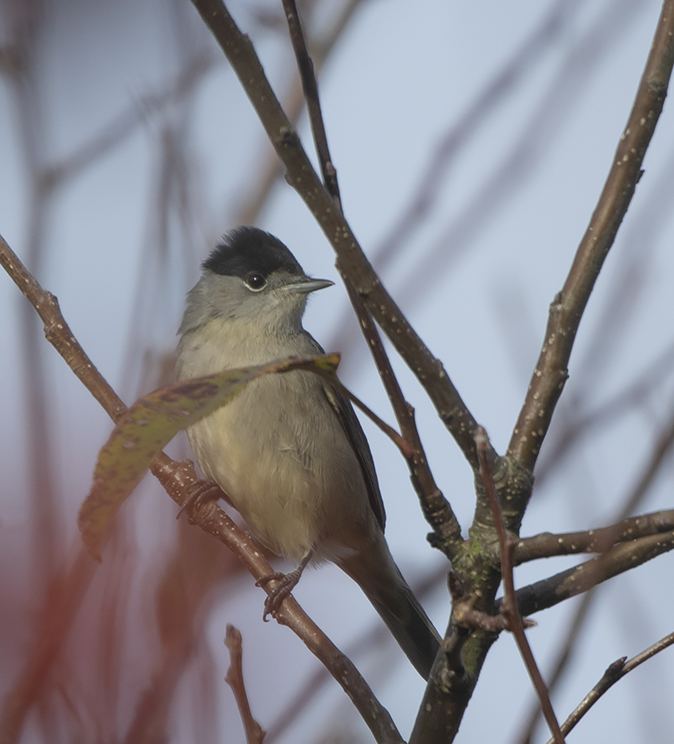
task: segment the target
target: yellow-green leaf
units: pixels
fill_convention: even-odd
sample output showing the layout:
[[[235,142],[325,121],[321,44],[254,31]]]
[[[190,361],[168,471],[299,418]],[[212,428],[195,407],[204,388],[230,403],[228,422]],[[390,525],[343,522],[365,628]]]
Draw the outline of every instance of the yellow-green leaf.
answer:
[[[250,382],[264,375],[300,369],[322,373],[334,373],[339,362],[339,354],[333,354],[322,357],[292,358],[270,364],[231,370],[185,381],[153,392],[135,402],[118,422],[109,439],[99,453],[94,472],[93,485],[79,512],[78,523],[85,544],[94,558],[100,561],[100,549],[114,514],[140,481],[154,458],[179,431],[196,422],[237,397]]]

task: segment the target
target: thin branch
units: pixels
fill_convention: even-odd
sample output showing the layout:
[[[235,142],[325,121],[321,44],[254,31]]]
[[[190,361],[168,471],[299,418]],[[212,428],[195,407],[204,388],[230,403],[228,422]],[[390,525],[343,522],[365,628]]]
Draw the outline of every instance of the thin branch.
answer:
[[[170,84],[162,91],[142,96],[114,118],[88,141],[72,153],[44,168],[40,177],[44,184],[53,187],[76,176],[131,135],[137,127],[146,121],[150,115],[157,113],[169,105],[194,92],[197,83],[219,62],[210,50],[202,49],[193,56]]]
[[[31,539],[35,546],[30,555],[33,590],[36,596],[45,595],[63,545],[64,527],[58,507],[54,443],[49,434],[50,407],[51,401],[48,389],[48,377],[38,325],[31,308],[22,303],[18,308],[19,362],[22,378],[22,414],[28,470],[28,504],[30,511]],[[41,179],[47,149],[46,120],[39,96],[37,83],[40,40],[45,38],[46,16],[39,4],[29,9],[17,5],[14,28],[9,33],[13,41],[13,64],[6,69],[15,111],[19,149],[25,165],[29,200],[25,223],[25,253],[27,262],[36,274],[41,274],[45,265],[46,248],[52,231],[50,223],[55,195]]]
[[[460,525],[450,505],[436,484],[426,458],[425,452],[417,428],[413,409],[404,396],[376,328],[369,313],[362,300],[347,277],[342,275],[353,307],[385,388],[404,438],[408,442],[411,452],[406,458],[411,474],[411,479],[419,499],[424,516],[433,530],[432,544],[446,553],[450,561],[463,544]]]
[[[171,721],[176,695],[188,670],[200,669],[201,688],[191,712],[198,719],[200,726],[214,731],[216,717],[214,704],[216,675],[212,650],[205,652],[207,634],[205,628],[219,593],[217,589],[242,575],[243,569],[235,556],[214,540],[206,539],[183,519],[177,526],[177,535],[171,546],[171,554],[163,559],[161,576],[155,584],[154,608],[157,619],[156,641],[161,647],[143,689],[137,695],[132,715],[124,735],[116,737],[116,744],[141,744],[164,742],[172,728]],[[128,585],[105,600],[117,613],[120,600],[130,601]],[[133,560],[124,549],[117,548],[113,555],[124,554],[127,560]],[[115,578],[120,572],[109,564],[105,568]],[[195,732],[194,739],[203,744],[209,740]],[[106,647],[106,654],[113,653],[118,661],[119,654]],[[98,586],[107,585],[98,574]],[[103,607],[100,614],[104,619],[107,610]]]
[[[404,458],[408,461],[413,455],[413,451],[410,445],[405,438],[392,427],[380,418],[378,415],[341,383],[339,379],[333,374],[326,374],[325,377],[333,385],[358,408],[394,443]],[[321,374],[319,370],[317,374]]]
[[[487,121],[494,110],[523,80],[529,74],[536,69],[540,58],[554,48],[556,42],[568,27],[570,20],[580,5],[577,1],[557,0],[548,13],[499,70],[440,140],[434,148],[409,202],[401,211],[387,235],[373,253],[373,261],[380,270],[392,260],[433,207],[442,193],[447,172],[483,122]]]
[[[95,567],[83,545],[69,567],[54,572],[48,587],[44,607],[35,641],[21,670],[5,695],[0,716],[0,741],[4,744],[14,744],[20,741],[22,729],[31,709],[38,701],[45,682],[68,636],[76,615],[94,575]]]
[[[402,432],[402,436],[408,444],[406,453],[394,437],[408,463],[424,514],[437,536],[437,544],[447,550],[450,560],[462,542],[460,527],[449,505],[436,485],[428,466],[415,422],[412,408],[406,401],[394,373],[382,342],[362,299],[355,289],[347,274],[341,272],[353,307],[360,321],[361,330],[365,336]],[[341,211],[341,203],[336,172],[330,156],[314,70],[308,51],[297,8],[294,0],[282,0],[302,81],[318,156],[326,189]],[[381,423],[356,399],[348,392],[349,397],[382,428]]]
[[[45,336],[63,358],[71,369],[115,422],[126,410],[126,406],[98,371],[75,338],[60,311],[57,298],[42,288],[11,249],[2,236],[0,236],[0,264],[5,270],[35,309],[43,322]]]
[[[230,653],[230,666],[227,672],[225,680],[230,686],[235,697],[245,731],[247,744],[262,744],[265,737],[265,732],[257,721],[253,717],[244,683],[242,663],[242,639],[240,631],[233,625],[227,624],[225,643]]]
[[[57,301],[51,294],[43,290],[0,236],[0,262],[43,319],[46,337],[64,358],[73,371],[115,421],[126,410],[123,403],[96,369],[72,334],[59,310]],[[293,598],[289,596],[282,605],[277,618],[280,623],[288,626],[325,665],[353,702],[378,742],[389,742],[399,744],[402,740],[389,714],[380,704],[356,668],[302,610]],[[192,521],[205,531],[213,535],[233,551],[256,580],[274,573],[250,536],[240,530],[221,508],[211,501],[200,505],[191,512]],[[151,470],[174,501],[181,505],[189,498],[190,492],[198,482],[191,461],[176,463],[162,452],[152,464]],[[274,590],[275,582],[268,582],[264,588],[268,593]]]
[[[530,544],[525,538],[522,556],[526,561],[528,553],[533,558],[549,550],[551,556],[555,548],[554,541],[561,539],[560,547],[568,547],[568,554],[575,552],[573,546],[595,549],[600,553],[621,542],[670,531],[674,526],[671,522],[671,514],[666,511],[630,518],[623,518],[637,509],[646,497],[674,442],[674,410],[670,414],[670,425],[659,437],[650,456],[634,486],[628,493],[617,513],[617,518],[623,517],[622,521],[601,530],[558,536],[550,540],[544,535],[534,536]],[[559,650],[552,667],[549,685],[551,691],[570,661],[575,644],[580,637],[581,626],[590,615],[590,610],[597,595],[590,590],[576,609],[568,629],[558,643]],[[538,716],[538,708],[532,708],[524,733],[519,740],[526,744],[530,741]],[[600,554],[593,571],[600,571],[602,566]]]
[[[580,639],[584,624],[594,603],[595,598],[599,595],[594,587],[584,594],[575,608],[571,622],[565,626],[563,637],[557,642],[557,655],[546,674],[549,693],[553,695],[556,688],[562,678],[563,673],[572,656],[576,643]],[[530,710],[522,727],[522,733],[516,736],[514,740],[523,744],[530,744],[540,718],[540,707],[536,700],[532,700]]]
[[[629,205],[642,172],[641,166],[663,106],[674,60],[674,0],[665,0],[651,49],[631,113],[617,149],[614,161],[598,203],[563,288],[552,302],[544,343],[529,386],[528,392],[510,442],[508,453],[526,468],[532,470],[568,374],[567,367],[578,327],[595,282]]]
[[[565,735],[569,733],[596,702],[606,692],[618,681],[631,671],[663,650],[674,644],[674,633],[671,633],[658,641],[628,661],[623,657],[614,662],[608,667],[600,680],[571,714],[562,725],[562,730]]]
[[[614,525],[597,529],[570,533],[543,533],[527,538],[520,539],[516,544],[514,559],[516,565],[543,558],[582,553],[603,553],[613,545],[646,536],[674,530],[674,510],[664,510],[626,519]]]
[[[663,533],[656,534],[619,544],[608,551],[579,565],[518,590],[517,599],[520,612],[524,615],[529,615],[555,605],[573,596],[580,594],[601,583],[674,549],[674,530]]]
[[[481,425],[477,430],[475,436],[483,484],[491,505],[500,547],[501,565],[505,596],[500,609],[508,623],[508,629],[513,633],[528,672],[539,698],[542,710],[556,744],[564,744],[564,740],[545,684],[527,639],[515,592],[513,568],[513,550],[516,542],[507,532],[499,500],[492,476],[487,456],[487,434]]]
[[[355,666],[332,642],[306,614],[291,595],[284,600],[275,616],[279,623],[290,628],[316,657],[323,663],[351,700],[377,741],[383,743],[402,744],[402,740],[388,712],[381,705]],[[245,567],[257,581],[273,574],[273,570],[250,535],[242,531],[214,501],[202,501],[190,512],[190,521],[216,538],[234,552]],[[198,483],[192,464],[189,460],[178,463],[171,461],[167,466],[154,465],[152,471],[176,502],[181,504],[188,496],[190,488]],[[272,594],[278,581],[266,581],[261,584],[268,595]]]
[[[325,187],[341,212],[342,208],[336,170],[331,159],[324,122],[319,99],[318,86],[312,61],[307,48],[306,41],[295,0],[282,0],[300,76],[305,97],[315,144]]]
[[[451,432],[471,465],[477,467],[475,448],[472,436],[476,423],[445,371],[440,361],[434,357],[408,322],[381,282],[359,245],[353,233],[320,181],[300,143],[298,136],[279,104],[250,41],[238,28],[225,6],[218,0],[191,0],[224,51],[259,117],[271,142],[287,169],[286,179],[303,199],[323,230],[338,256],[340,268],[349,278],[374,317],[425,389],[435,406],[441,419]]]
[[[622,515],[626,517],[639,507],[645,498],[662,467],[674,447],[674,409],[670,414],[669,426],[660,435],[652,453],[629,496],[625,501],[622,508]]]
[[[453,164],[507,96],[522,83],[526,75],[538,69],[541,56],[550,54],[572,23],[573,17],[584,4],[577,0],[558,0],[541,23],[503,65],[456,120],[456,113],[452,110],[452,121],[428,155],[427,163],[407,204],[400,209],[400,216],[371,253],[371,261],[380,274],[398,257],[424,223],[424,218],[435,206],[445,192]],[[563,90],[570,90],[569,79],[575,75],[587,80],[587,54],[582,54],[574,45],[522,133],[505,160],[428,249],[417,250],[418,259],[396,294],[398,301],[409,308],[423,296],[428,296],[428,287],[446,275],[448,264],[470,245],[470,238],[486,224],[504,202],[513,195],[529,170],[542,141],[547,140],[550,129],[558,128],[571,98],[578,99],[575,91],[560,95]],[[344,319],[336,323],[335,348],[344,349],[346,338]],[[606,13],[597,23],[605,34],[611,14]],[[602,57],[597,42],[585,45],[597,51],[594,59]]]
[[[555,75],[551,79],[506,156],[498,165],[461,210],[434,239],[431,246],[418,250],[419,258],[408,273],[396,296],[407,307],[411,307],[421,294],[414,289],[422,285],[427,294],[450,270],[450,266],[475,245],[474,238],[518,193],[536,164],[551,145],[555,133],[563,130],[562,124],[571,114],[581,97],[580,91],[592,78],[591,71],[606,57],[611,46],[616,46],[619,28],[627,30],[630,26],[630,18],[635,18],[644,6],[631,0],[616,0],[604,4],[604,9],[581,39],[568,50]]]
[[[308,710],[311,703],[322,690],[330,675],[324,666],[319,666],[296,692],[293,701],[284,709],[277,720],[268,727],[266,740],[270,744],[278,740],[294,722],[298,720],[303,711]],[[363,655],[371,655],[377,647],[385,647],[387,643],[392,642],[392,636],[383,623],[376,623],[371,630],[362,635],[346,648],[345,652],[348,658],[356,660]],[[419,600],[423,600],[432,590],[436,589],[447,572],[443,565],[439,570],[435,570],[418,583],[411,585],[413,593]],[[392,663],[392,657],[384,652],[380,657],[382,666],[387,667]]]
[[[654,391],[657,384],[671,376],[674,371],[674,344],[673,343],[654,359],[649,359],[640,374],[599,407],[566,423],[561,430],[557,425],[554,441],[547,440],[544,456],[538,461],[536,469],[536,484],[538,489],[573,446],[579,443],[583,436],[601,427],[607,427],[619,417],[625,415],[644,402],[648,395]]]
[[[275,154],[260,168],[262,174],[254,188],[237,211],[238,215],[234,221],[239,224],[255,224],[274,186],[283,173],[282,163]],[[363,0],[346,0],[332,25],[321,39],[308,41],[315,70],[319,72],[353,17]],[[285,95],[283,107],[290,121],[295,124],[299,118],[305,103],[300,79],[294,79],[290,91]]]

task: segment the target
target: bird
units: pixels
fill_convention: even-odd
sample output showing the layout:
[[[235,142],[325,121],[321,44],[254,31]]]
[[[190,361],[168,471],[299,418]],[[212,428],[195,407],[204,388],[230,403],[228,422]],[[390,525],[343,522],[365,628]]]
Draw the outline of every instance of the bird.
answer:
[[[332,561],[359,585],[418,672],[427,680],[440,645],[439,635],[394,562],[384,535],[386,515],[370,447],[349,400],[331,382],[307,370],[268,375],[251,382],[237,398],[186,429],[189,443],[200,470],[223,490],[254,536],[266,548],[298,566],[288,584],[295,584],[306,565]],[[202,264],[201,278],[188,294],[177,347],[176,375],[178,382],[226,370],[274,362],[293,356],[307,357],[325,353],[319,344],[303,327],[302,321],[309,293],[332,286],[333,281],[309,278],[289,249],[276,237],[256,227],[245,226],[229,231]]]

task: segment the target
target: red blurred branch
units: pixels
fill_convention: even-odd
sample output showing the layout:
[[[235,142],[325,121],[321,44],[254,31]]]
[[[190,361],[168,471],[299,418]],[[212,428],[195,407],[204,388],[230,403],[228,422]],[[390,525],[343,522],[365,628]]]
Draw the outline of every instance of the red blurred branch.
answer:
[[[478,427],[475,437],[483,484],[491,505],[500,547],[501,565],[505,596],[500,609],[508,624],[508,628],[514,636],[528,672],[540,701],[542,710],[556,744],[564,744],[564,740],[550,700],[548,691],[537,664],[525,633],[523,621],[519,609],[514,585],[513,562],[513,555],[515,540],[507,531],[487,457],[487,435],[483,427]]]
[[[247,744],[262,744],[265,732],[253,716],[244,684],[242,662],[242,639],[240,631],[232,625],[228,623],[225,642],[230,654],[230,665],[225,678],[232,690],[238,706],[245,732]]]

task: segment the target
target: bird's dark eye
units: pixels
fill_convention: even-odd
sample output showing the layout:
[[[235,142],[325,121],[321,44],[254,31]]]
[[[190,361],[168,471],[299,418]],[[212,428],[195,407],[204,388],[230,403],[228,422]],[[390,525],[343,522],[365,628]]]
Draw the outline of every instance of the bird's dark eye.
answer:
[[[255,291],[259,291],[265,287],[266,283],[265,277],[258,273],[250,273],[245,277],[244,282],[251,290]]]

